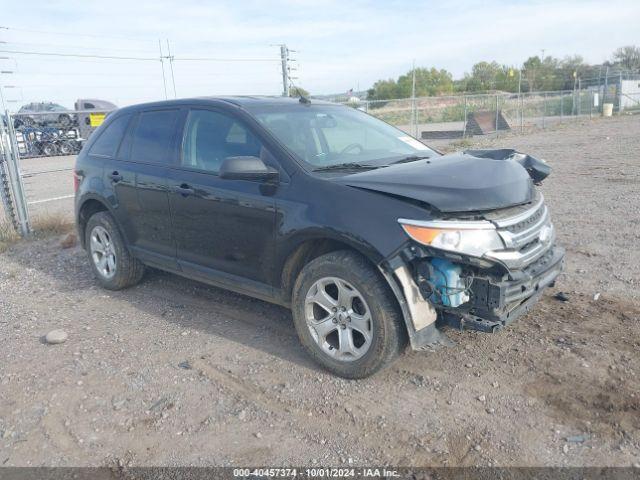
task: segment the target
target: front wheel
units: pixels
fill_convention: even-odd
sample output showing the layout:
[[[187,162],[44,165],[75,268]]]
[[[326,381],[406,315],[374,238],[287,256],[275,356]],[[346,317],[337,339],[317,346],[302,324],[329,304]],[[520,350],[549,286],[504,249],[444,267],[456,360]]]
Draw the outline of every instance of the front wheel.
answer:
[[[90,217],[85,230],[85,243],[90,262],[95,275],[101,286],[110,290],[119,290],[139,283],[144,273],[144,265],[130,254],[114,219],[108,212],[99,212]]]
[[[326,369],[344,378],[364,378],[389,365],[403,349],[407,342],[406,332],[397,302],[383,278],[365,258],[358,254],[348,251],[337,251],[318,257],[304,267],[295,284],[292,305],[294,322],[301,342],[313,358]]]

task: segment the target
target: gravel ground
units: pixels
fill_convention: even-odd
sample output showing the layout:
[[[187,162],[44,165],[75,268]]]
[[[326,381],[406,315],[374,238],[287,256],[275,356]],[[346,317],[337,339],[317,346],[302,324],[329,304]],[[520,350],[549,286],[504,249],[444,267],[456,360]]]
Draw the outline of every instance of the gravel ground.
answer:
[[[351,382],[330,376],[311,363],[299,345],[287,309],[151,270],[140,285],[122,292],[107,292],[96,287],[84,253],[77,247],[63,249],[59,238],[20,243],[0,256],[0,465],[10,466],[133,465],[366,465],[562,465],[629,466],[640,462],[640,376],[639,227],[640,117],[600,120],[522,136],[509,135],[477,143],[514,147],[546,159],[555,169],[543,187],[562,242],[568,249],[567,268],[554,290],[547,293],[534,311],[497,335],[448,331],[456,345],[431,352],[408,352],[388,369],[369,379]],[[68,332],[68,339],[60,345],[46,345],[41,337],[54,328]],[[570,297],[567,303],[552,298],[559,289]]]

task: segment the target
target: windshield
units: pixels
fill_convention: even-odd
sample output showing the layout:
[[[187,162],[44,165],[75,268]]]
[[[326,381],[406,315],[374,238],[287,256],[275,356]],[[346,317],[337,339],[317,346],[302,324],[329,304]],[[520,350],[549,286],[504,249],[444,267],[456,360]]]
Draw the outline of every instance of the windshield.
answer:
[[[260,110],[253,112],[258,121],[273,134],[294,154],[313,169],[321,169],[332,166],[383,166],[406,158],[415,159],[436,156],[435,152],[420,142],[401,131],[371,116],[350,107],[311,104],[305,105],[264,107]]]

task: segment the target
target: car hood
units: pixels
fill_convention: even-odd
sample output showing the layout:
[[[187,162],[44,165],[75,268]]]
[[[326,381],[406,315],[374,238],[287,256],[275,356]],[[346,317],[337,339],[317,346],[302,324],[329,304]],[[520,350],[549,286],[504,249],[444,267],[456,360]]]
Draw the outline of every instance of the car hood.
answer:
[[[451,154],[357,173],[332,179],[346,185],[424,202],[442,212],[460,212],[490,210],[528,203],[536,196],[533,181],[539,182],[549,174],[550,168],[544,162],[512,150],[477,150]]]

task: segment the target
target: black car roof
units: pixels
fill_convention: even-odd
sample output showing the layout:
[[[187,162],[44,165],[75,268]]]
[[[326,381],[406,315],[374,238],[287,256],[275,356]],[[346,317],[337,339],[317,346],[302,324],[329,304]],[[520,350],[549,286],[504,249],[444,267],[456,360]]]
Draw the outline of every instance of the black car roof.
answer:
[[[265,106],[293,106],[300,103],[299,98],[295,97],[292,98],[277,96],[207,96],[205,97],[200,97],[160,101],[133,105],[122,108],[120,111],[136,111],[141,109],[168,106],[178,106],[187,104],[192,105],[212,105],[224,103],[248,109],[252,107]],[[317,105],[338,105],[334,103],[312,99],[310,104]]]

